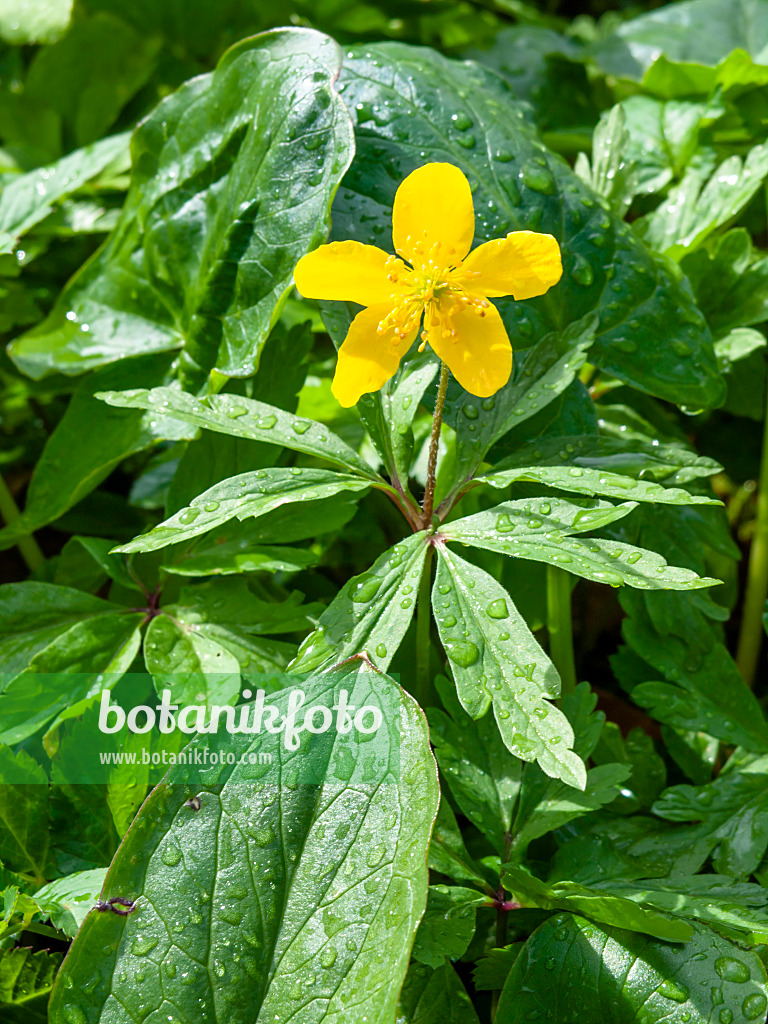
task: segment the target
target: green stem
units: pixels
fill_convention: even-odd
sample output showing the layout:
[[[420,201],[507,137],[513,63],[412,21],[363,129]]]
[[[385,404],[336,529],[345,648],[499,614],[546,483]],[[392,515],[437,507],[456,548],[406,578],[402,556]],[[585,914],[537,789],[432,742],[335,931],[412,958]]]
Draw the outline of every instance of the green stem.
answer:
[[[764,634],[762,621],[768,593],[768,405],[765,416],[760,475],[758,486],[755,530],[750,550],[747,580],[736,658],[737,666],[748,687],[753,688]]]
[[[414,697],[423,708],[428,703],[431,693],[430,661],[431,643],[430,631],[431,621],[431,593],[432,561],[435,547],[429,543],[427,550],[417,599],[416,640],[416,681]]]
[[[425,492],[422,508],[421,529],[429,529],[431,524],[434,505],[434,494],[436,479],[436,468],[440,434],[444,407],[450,373],[446,363],[441,363],[441,371],[436,402],[433,417],[433,421],[429,452]]]
[[[44,564],[45,558],[34,537],[31,534],[20,536],[16,543],[19,550],[30,572],[34,572]],[[9,526],[20,518],[20,511],[2,475],[0,475],[0,515],[5,522]]]
[[[547,565],[547,627],[549,638],[550,656],[561,678],[561,696],[573,693],[577,682],[573,647],[571,609],[571,591],[569,574],[555,565]]]

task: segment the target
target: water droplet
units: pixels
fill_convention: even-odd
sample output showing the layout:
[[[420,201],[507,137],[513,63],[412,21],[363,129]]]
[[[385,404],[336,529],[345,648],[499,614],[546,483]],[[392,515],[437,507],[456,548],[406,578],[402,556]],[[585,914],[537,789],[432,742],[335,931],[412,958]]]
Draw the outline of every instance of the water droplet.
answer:
[[[200,509],[194,508],[190,508],[179,514],[179,522],[184,525],[190,525],[198,518]]]
[[[322,951],[320,957],[320,963],[323,968],[327,969],[332,968],[335,963],[338,955],[336,948],[327,945]]]
[[[719,976],[724,980],[739,983],[744,983],[750,979],[750,972],[747,966],[741,961],[735,958],[726,956],[718,958],[715,962],[715,969]]]
[[[512,523],[508,514],[504,513],[498,515],[495,526],[496,530],[501,533],[509,533],[513,532],[515,528],[515,524]]]
[[[584,287],[588,287],[592,285],[594,280],[594,273],[591,264],[581,254],[576,254],[574,258],[574,266],[571,275],[575,282]]]
[[[214,500],[208,502],[204,504],[203,509],[207,512],[211,512],[215,511],[220,507],[220,503]]]
[[[523,167],[518,176],[525,185],[532,190],[542,194],[553,195],[556,191],[554,178],[546,165],[543,167],[535,163],[529,163]]]
[[[444,646],[450,660],[463,668],[469,668],[479,660],[480,654],[478,647],[473,642],[462,639],[448,639],[444,641]]]
[[[365,603],[369,601],[376,595],[380,588],[383,581],[381,577],[363,574],[363,575],[352,581],[351,594],[353,603]]]
[[[764,1018],[768,1003],[765,996],[759,993],[755,993],[746,997],[742,1004],[742,1011],[746,1019],[751,1021]]]
[[[63,1015],[67,1024],[87,1024],[87,1019],[86,1015],[79,1007],[71,1005],[66,1005],[63,1010]]]
[[[447,628],[451,628],[456,625],[457,619],[452,615],[448,615],[441,619],[441,624]]]
[[[177,846],[166,846],[163,851],[161,857],[163,863],[169,866],[174,866],[180,862],[182,856],[181,852]]]
[[[584,471],[579,467],[573,466],[569,468],[569,475],[573,477],[579,477],[583,476]]]
[[[247,832],[251,837],[257,846],[262,847],[266,847],[275,840],[275,833],[270,824],[264,827],[248,828]]]
[[[527,527],[532,530],[539,529],[542,525],[542,520],[536,518],[532,518],[527,521]]]
[[[472,127],[473,123],[466,113],[462,112],[459,112],[452,115],[451,119],[455,127],[460,131],[465,131]]]
[[[733,1012],[729,1008],[725,1008],[720,1011],[719,1018],[720,1024],[732,1024],[733,1020]]]
[[[474,135],[469,134],[465,135],[459,136],[457,140],[459,144],[462,148],[469,149],[474,148],[476,144],[476,140]]]
[[[689,997],[689,990],[684,986],[671,979],[666,979],[661,985],[658,990],[661,995],[678,1003],[683,1003],[687,1001]]]
[[[292,427],[293,431],[297,434],[302,435],[307,432],[310,426],[310,422],[306,421],[297,420],[292,423]]]
[[[635,564],[641,559],[642,555],[640,552],[633,552],[628,554],[626,558],[626,562],[630,564]]]
[[[438,589],[439,593],[444,594],[448,594],[451,590],[450,584],[443,583],[438,585]]]
[[[465,417],[471,420],[477,419],[479,415],[478,411],[477,406],[467,403],[462,406],[462,411]]]
[[[488,616],[495,619],[502,619],[507,617],[509,613],[506,602],[503,598],[499,598],[489,604],[486,609]]]
[[[548,516],[551,512],[551,504],[546,502],[539,505],[539,512],[543,515]]]
[[[130,952],[137,956],[142,956],[146,955],[158,945],[159,937],[145,936],[138,935],[131,945]]]
[[[383,658],[387,656],[387,648],[385,644],[379,643],[375,649],[375,653],[379,658]]]
[[[235,419],[240,417],[246,414],[247,410],[245,407],[238,405],[229,406],[226,410],[226,415],[228,418]]]
[[[272,429],[275,425],[278,418],[274,415],[269,415],[259,418],[256,422],[256,428],[265,430]]]

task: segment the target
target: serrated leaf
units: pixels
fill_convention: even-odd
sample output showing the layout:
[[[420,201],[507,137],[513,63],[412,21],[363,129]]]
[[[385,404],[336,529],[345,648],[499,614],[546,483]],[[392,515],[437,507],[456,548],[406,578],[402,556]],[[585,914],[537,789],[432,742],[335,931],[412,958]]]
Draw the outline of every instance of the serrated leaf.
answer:
[[[560,499],[506,502],[486,511],[441,526],[440,534],[449,542],[458,542],[516,557],[556,564],[576,575],[613,586],[625,584],[641,589],[695,589],[714,585],[721,581],[699,576],[690,569],[669,565],[660,554],[624,543],[600,538],[575,539],[570,535],[600,527],[626,515],[637,506],[633,501],[615,507],[599,501],[593,508],[580,507]]]
[[[680,947],[619,928],[599,927],[578,916],[557,914],[539,927],[527,942],[509,974],[497,1009],[496,1024],[524,1024],[534,1014],[552,1013],[563,1024],[605,1024],[607,1006],[617,1019],[631,1019],[640,1024],[686,1020],[694,1024],[717,1024],[726,1010],[731,1021],[741,1024],[758,1019],[767,1007],[765,970],[755,953],[740,949],[702,925],[694,926],[694,937]],[[578,980],[578,1005],[566,981]]]
[[[213,366],[233,377],[253,374],[280,301],[289,289],[296,260],[323,240],[329,227],[329,205],[354,149],[349,117],[333,86],[342,55],[334,41],[312,30],[289,28],[246,39],[225,53],[214,72],[193,78],[170,95],[139,125],[132,139],[133,177],[122,218],[111,239],[65,290],[48,319],[13,344],[12,356],[26,372],[39,377],[48,367],[76,373],[135,352],[182,346],[181,373],[199,383]]]
[[[187,770],[175,767],[148,799],[110,869],[103,893],[137,899],[137,910],[124,919],[112,914],[91,914],[77,935],[51,999],[50,1024],[64,1024],[75,1016],[95,1024],[108,1006],[115,1023],[134,1020],[140,1003],[162,1013],[173,1004],[175,1013],[194,1019],[229,1022],[247,992],[249,1020],[267,1023],[290,1006],[292,1014],[311,1014],[316,1021],[342,1020],[350,1014],[382,1022],[393,1019],[401,980],[406,972],[409,945],[426,901],[426,849],[439,795],[425,723],[415,703],[389,679],[363,665],[346,672],[342,679],[352,705],[383,705],[382,728],[374,742],[358,742],[355,731],[309,736],[313,753],[307,761],[307,733],[298,752],[286,751],[266,736],[228,735],[224,747],[235,755],[273,751],[272,764],[237,764],[206,770],[198,813],[185,806],[190,792]],[[326,676],[301,684],[313,703],[334,704],[337,687]],[[164,924],[171,919],[185,922],[184,940],[175,943]],[[154,950],[143,962],[144,978],[139,988],[133,978],[136,953],[144,956]],[[276,706],[287,710],[288,692],[274,696]],[[220,746],[216,738],[199,737],[193,744]],[[99,965],[95,985],[82,986],[81,979],[94,978],[94,963]],[[314,784],[299,781],[310,764]]]
[[[355,121],[357,155],[339,190],[333,209],[333,237],[380,245],[389,239],[392,202],[398,182],[427,159],[448,161],[464,170],[474,187],[477,243],[500,237],[513,230],[549,231],[560,241],[564,258],[564,277],[546,296],[529,301],[498,303],[511,338],[530,342],[552,331],[560,331],[596,309],[601,321],[589,359],[615,376],[651,393],[696,409],[720,403],[725,389],[717,374],[708,330],[685,285],[667,262],[653,257],[638,241],[631,229],[609,213],[572,171],[541,144],[509,86],[491,72],[471,63],[454,63],[430,50],[415,51],[401,44],[388,43],[352,48],[340,75],[342,94]]]
[[[704,786],[679,785],[666,790],[652,808],[654,813],[668,821],[693,822],[679,832],[680,839],[687,842],[699,864],[712,852],[715,871],[742,879],[754,871],[768,847],[768,788],[766,784],[768,756],[756,758],[750,757],[742,764],[720,774],[716,780]]]
[[[43,950],[35,951],[30,948],[20,947],[13,949],[5,949],[0,956],[0,1014],[5,1024],[48,1024],[47,1001],[61,962],[61,954]]]
[[[584,154],[579,154],[575,169],[577,174],[592,187],[594,191],[608,201],[618,215],[623,217],[628,209],[637,190],[638,180],[638,169],[628,154],[630,134],[627,129],[625,113],[621,105],[617,105],[603,114],[593,133],[591,163]]]
[[[368,570],[349,581],[320,617],[317,628],[303,642],[295,659],[288,668],[295,673],[312,671],[363,653],[377,666],[385,670],[394,656],[413,618],[416,600],[427,551],[426,536],[422,531],[407,538],[382,554]]]
[[[562,910],[583,915],[603,925],[611,925],[672,942],[686,941],[693,936],[693,928],[685,922],[676,920],[654,910],[642,907],[623,897],[618,897],[571,882],[564,881],[547,884],[519,867],[506,866],[502,880],[503,884],[517,902],[526,907],[532,906],[547,910]]]
[[[328,498],[342,491],[365,491],[371,483],[359,477],[328,470],[271,467],[231,477],[213,486],[193,500],[190,504],[148,532],[113,550],[128,553],[154,550],[186,541],[220,526],[233,518],[241,520],[264,515],[291,502],[301,503]]]
[[[580,789],[584,788],[586,777],[583,761],[571,750],[573,731],[561,711],[546,699],[558,696],[560,683],[556,669],[539,645],[503,587],[484,571],[462,559],[439,543],[437,571],[432,593],[432,602],[441,641],[450,660],[458,695],[464,709],[475,719],[484,715],[491,706],[502,738],[512,753],[524,760],[536,760],[544,772]]]
[[[396,1024],[479,1024],[479,1019],[465,988],[451,965],[447,964],[434,970],[420,964],[411,964],[398,1001]]]
[[[274,444],[317,457],[341,468],[373,480],[381,479],[362,458],[323,424],[288,412],[275,406],[234,395],[209,395],[203,400],[174,388],[154,388],[119,392],[105,392],[96,396],[108,404],[124,408],[145,409],[159,415],[172,417],[201,428],[248,439]]]

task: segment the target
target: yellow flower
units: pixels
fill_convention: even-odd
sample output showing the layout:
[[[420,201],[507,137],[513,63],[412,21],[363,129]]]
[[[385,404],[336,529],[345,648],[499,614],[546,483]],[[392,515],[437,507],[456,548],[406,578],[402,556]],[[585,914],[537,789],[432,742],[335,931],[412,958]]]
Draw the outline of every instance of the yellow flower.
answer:
[[[491,396],[507,383],[512,370],[512,349],[499,313],[488,298],[510,295],[519,300],[541,295],[560,280],[562,269],[559,245],[552,235],[519,230],[470,250],[474,234],[474,210],[469,182],[458,168],[448,163],[430,163],[412,172],[398,187],[393,208],[393,239],[396,257],[374,246],[347,240],[323,245],[298,261],[294,283],[306,298],[351,301],[367,307],[356,316],[339,351],[332,392],[343,407],[353,406],[363,394],[379,390],[394,373],[419,331],[423,313],[422,346],[427,342],[465,390],[479,397]]]

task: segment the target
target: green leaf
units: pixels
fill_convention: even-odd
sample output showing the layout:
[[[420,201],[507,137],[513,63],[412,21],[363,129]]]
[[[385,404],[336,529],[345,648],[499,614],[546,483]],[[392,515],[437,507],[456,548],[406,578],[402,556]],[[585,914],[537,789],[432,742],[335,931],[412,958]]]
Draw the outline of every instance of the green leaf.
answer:
[[[0,861],[16,872],[43,881],[48,859],[49,834],[47,776],[42,767],[25,751],[20,751],[16,754],[3,743],[0,747],[0,821],[3,827],[0,831]]]
[[[612,802],[617,797],[620,783],[624,782],[630,773],[628,766],[620,764],[604,764],[588,769],[585,789],[581,791],[567,785],[562,781],[547,777],[538,765],[525,765],[513,822],[510,829],[511,837],[509,853],[514,861],[520,861],[533,840],[552,832],[578,817]],[[566,695],[561,701],[563,711],[571,725],[574,737],[573,744],[576,753],[584,762],[591,756],[599,740],[605,718],[601,712],[594,712],[597,698],[586,683],[580,683],[573,694]]]
[[[467,850],[454,814],[447,800],[442,799],[430,842],[428,863],[431,869],[458,881],[467,882],[484,890],[493,899],[495,890],[484,876],[480,865],[476,864]],[[499,881],[497,872],[494,886]]]
[[[749,233],[743,228],[737,227],[712,240],[710,246],[699,248],[681,258],[681,266],[692,285],[698,302],[716,338],[724,339],[736,328],[762,323],[768,318],[768,258],[755,258]],[[730,355],[731,342],[726,349],[716,350],[720,359],[727,358],[734,360],[743,356]]]
[[[633,901],[688,919],[701,921],[732,940],[752,945],[765,942],[768,937],[768,895],[762,886],[749,883],[738,883],[728,876],[705,874],[703,875],[675,877],[667,879],[640,879],[626,882],[615,880],[594,883],[594,890],[604,889]]]
[[[760,331],[747,328],[736,328],[716,343],[715,348],[719,364],[728,388],[724,410],[736,416],[745,416],[760,422],[764,416],[766,381],[766,338]]]
[[[502,991],[510,970],[523,948],[523,943],[519,942],[502,948],[491,949],[486,956],[482,957],[478,960],[473,973],[473,981],[477,991]]]
[[[412,955],[413,959],[434,969],[462,956],[467,950],[475,932],[476,924],[476,908],[488,902],[487,896],[472,889],[433,884],[429,889],[427,907],[416,934]]]
[[[586,773],[582,760],[572,751],[573,732],[563,713],[546,699],[558,696],[560,683],[556,669],[539,645],[503,587],[487,573],[451,552],[441,544],[438,548],[438,564],[432,595],[432,601],[441,641],[450,660],[461,704],[472,718],[482,717],[491,706],[502,738],[512,753],[524,760],[536,760],[546,774],[561,779],[569,785],[584,789]]]
[[[577,174],[599,195],[603,196],[620,217],[624,216],[638,190],[638,171],[634,162],[628,155],[630,134],[626,127],[625,112],[620,104],[603,114],[593,133],[591,163],[585,154],[579,154],[575,169]]]
[[[61,962],[61,954],[42,950],[36,952],[30,948],[5,949],[0,956],[0,1014],[5,1024],[48,1024],[47,1006],[48,997]]]
[[[627,478],[624,486],[631,486],[631,480],[647,480],[662,484],[669,491],[699,478],[713,475],[722,471],[722,466],[713,459],[701,455],[679,445],[645,443],[639,439],[628,441],[605,435],[542,436],[528,442],[502,461],[492,467],[492,473],[520,467],[572,467],[603,472],[610,477],[617,475]],[[701,496],[689,496],[688,501],[699,502]],[[571,473],[577,486],[579,478]]]
[[[343,469],[371,479],[379,480],[378,476],[358,454],[322,424],[287,412],[275,406],[229,394],[209,396],[203,400],[173,388],[154,388],[150,390],[137,389],[133,391],[101,393],[98,397],[110,405],[125,408],[145,409],[158,415],[170,416],[195,426],[226,434],[274,444],[317,457]]]
[[[257,367],[260,351],[292,280],[296,260],[326,238],[331,200],[354,149],[348,114],[333,86],[342,54],[332,40],[312,30],[289,28],[244,40],[224,54],[214,72],[191,79],[164,100],[139,126],[132,139],[133,180],[121,221],[106,247],[67,288],[46,322],[14,344],[13,355],[20,366],[38,375],[47,365],[74,372],[135,352],[141,343],[166,348],[183,344],[180,368],[183,376],[199,385],[212,367],[230,376],[250,376]],[[90,327],[86,345],[77,320]]]
[[[510,337],[524,345],[551,332],[561,333],[572,323],[597,310],[600,324],[589,360],[642,390],[695,409],[720,403],[725,392],[715,365],[709,334],[686,285],[669,262],[655,258],[620,220],[607,211],[568,166],[543,147],[509,87],[491,72],[471,63],[454,63],[432,51],[391,43],[352,48],[340,75],[342,94],[355,120],[357,154],[333,204],[333,238],[388,245],[392,203],[398,183],[426,159],[448,161],[466,172],[473,187],[478,243],[526,229],[553,233],[562,247],[565,267],[562,281],[542,297],[523,302],[499,301]]]
[[[163,614],[155,617],[148,627],[144,643],[144,653],[147,669],[153,676],[157,693],[169,689],[172,701],[181,705],[202,704],[207,706],[235,704],[240,691],[240,665],[238,659],[220,644],[199,632],[195,626],[188,626],[172,618],[172,607]]]
[[[50,436],[38,461],[28,490],[26,506],[22,516],[0,533],[0,549],[13,546],[19,538],[56,519],[92,491],[125,458],[163,439],[177,439],[191,436],[192,431],[172,418],[116,409],[105,410],[103,404],[94,399],[94,392],[112,384],[128,384],[141,380],[162,379],[170,363],[169,356],[151,355],[125,361],[116,366],[106,367],[83,380],[78,386],[65,413]]]
[[[128,917],[92,913],[78,933],[52,996],[50,1024],[101,1020],[106,1007],[116,1023],[134,1021],[141,1005],[158,1014],[170,1008],[189,1020],[230,1021],[247,993],[249,1019],[264,1024],[287,1010],[322,1021],[341,1020],[350,1014],[380,1021],[392,1020],[413,934],[424,907],[427,892],[426,849],[439,797],[424,719],[415,703],[391,681],[363,664],[339,677],[353,705],[375,702],[382,709],[382,727],[374,742],[358,742],[355,731],[304,736],[299,752],[287,751],[267,736],[228,735],[222,749],[236,755],[272,751],[272,764],[237,763],[206,770],[199,813],[186,806],[190,793],[188,770],[176,766],[148,799],[110,867],[103,893],[137,899],[137,909]],[[337,692],[328,675],[302,685],[312,702],[332,705]],[[184,937],[176,941],[166,929],[166,920],[185,922]],[[217,738],[199,737],[194,745],[219,749]],[[289,697],[287,692],[275,695],[274,704],[285,712]],[[144,976],[138,988],[133,977],[138,953]]]
[[[67,26],[71,17],[72,0],[31,0],[21,9],[11,0],[3,0],[0,4],[0,37],[15,46],[37,43],[51,43]]]
[[[653,910],[638,906],[628,899],[599,891],[571,882],[556,882],[549,885],[519,867],[506,866],[502,881],[515,900],[525,907],[537,907],[548,910],[563,910],[581,914],[601,924],[614,926],[673,942],[687,941],[693,934],[692,926],[683,921],[675,920]]]
[[[713,863],[716,871],[739,878],[747,877],[759,864],[768,846],[768,791],[766,784],[768,756],[750,758],[741,764],[721,773],[715,781],[700,787],[685,785],[675,786],[665,791],[653,807],[654,813],[669,821],[698,823],[685,826],[678,834],[694,852],[694,856],[700,864],[713,852]]]
[[[260,516],[291,502],[301,503],[324,499],[344,491],[366,491],[371,482],[359,477],[320,469],[302,469],[293,467],[263,469],[226,479],[205,491],[184,508],[148,532],[113,550],[128,553],[154,550],[186,541],[220,526],[233,518],[241,520]]]
[[[426,535],[422,531],[409,537],[383,553],[366,572],[351,578],[320,617],[316,630],[305,639],[289,669],[295,673],[312,671],[363,653],[377,666],[386,670],[400,645],[413,618],[415,603],[427,553]]]
[[[681,946],[616,928],[601,928],[577,916],[557,914],[539,927],[527,942],[509,974],[498,1007],[496,1024],[520,1024],[550,1011],[563,1024],[578,1020],[580,1024],[605,1024],[607,1007],[616,1020],[632,1020],[640,1024],[687,1021],[691,1024],[714,1024],[725,1019],[741,1024],[761,1018],[767,1006],[765,970],[755,953],[740,949],[703,926],[696,925],[693,938]],[[578,982],[578,1005],[568,981]]]
[[[57,908],[48,910],[48,915],[53,926],[63,931],[71,939],[82,924],[88,912],[96,902],[103,885],[107,870],[105,867],[79,872],[60,878],[43,886],[34,896],[37,901],[44,904],[55,904]]]
[[[399,998],[397,1009],[397,1024],[479,1024],[479,1019],[465,988],[451,965],[447,964],[434,970],[420,964],[411,964]]]
[[[59,715],[84,701],[95,700],[102,689],[110,689],[130,666],[139,648],[143,613],[132,613],[116,605],[107,605],[107,613],[79,620],[65,632],[58,635],[32,658],[25,670],[11,679],[0,696],[0,742],[16,743],[32,735]]]
[[[696,168],[689,170],[679,185],[670,190],[668,197],[659,207],[636,225],[643,239],[653,248],[677,260],[699,246],[714,231],[737,215],[760,188],[768,172],[768,145],[759,145],[751,148],[744,162],[738,155],[730,156],[715,170],[707,182]]]
[[[199,549],[175,564],[163,565],[164,570],[172,574],[190,576],[227,575],[249,572],[296,573],[316,564],[319,558],[311,549],[285,546],[251,546],[247,539],[247,533],[238,538],[222,543],[216,541]]]
[[[472,516],[453,521],[441,527],[441,534],[447,542],[458,542],[516,557],[558,564],[568,571],[585,578],[615,586],[626,584],[639,589],[694,589],[711,586],[721,581],[699,576],[690,569],[668,565],[663,557],[654,552],[621,542],[596,538],[577,540],[570,535],[602,526],[626,515],[637,506],[632,501],[615,507],[601,501],[593,508],[580,507],[559,499],[527,501],[521,500],[504,503]]]
[[[0,194],[0,253],[11,252],[21,236],[51,213],[55,202],[70,193],[75,191],[114,161],[119,160],[128,153],[129,133],[121,133],[101,140],[67,155],[53,165],[33,170],[7,183]],[[2,11],[0,7],[0,34],[2,34]]]
[[[438,677],[435,684],[443,704],[450,714],[434,707],[427,710],[431,738],[443,781],[448,787],[461,812],[490,840],[500,857],[504,858],[524,766],[520,760],[510,755],[494,722],[487,715],[475,720],[465,712],[456,696],[455,689],[444,677]]]

